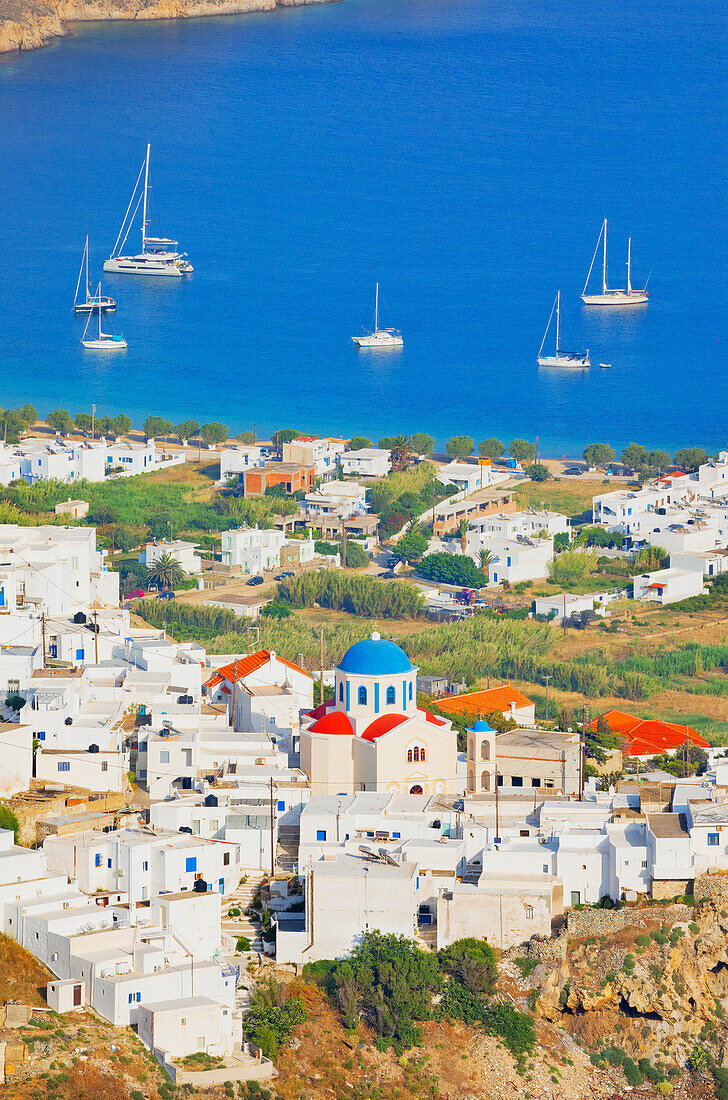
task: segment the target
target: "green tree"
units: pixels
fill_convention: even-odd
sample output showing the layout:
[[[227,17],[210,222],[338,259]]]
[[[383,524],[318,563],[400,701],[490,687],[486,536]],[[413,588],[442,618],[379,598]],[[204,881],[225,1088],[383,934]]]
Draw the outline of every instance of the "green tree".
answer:
[[[421,532],[418,526],[408,531],[399,541],[392,552],[392,556],[396,557],[399,561],[411,564],[419,561],[426,552],[428,547],[428,540]]]
[[[0,435],[10,444],[17,444],[25,431],[37,421],[37,411],[32,405],[28,404],[14,410],[6,410],[0,413]]]
[[[704,448],[695,446],[682,448],[674,453],[674,465],[680,469],[690,472],[694,471],[701,465],[707,462],[708,458],[708,453]]]
[[[308,1019],[308,1013],[304,1001],[299,997],[290,995],[287,989],[280,983],[272,979],[258,985],[251,994],[250,1007],[244,1018],[244,1027],[246,1035],[260,1048],[265,1057],[274,1058],[280,1048],[288,1039],[296,1027]]]
[[[509,448],[510,454],[518,463],[532,462],[536,456],[536,446],[529,441],[519,438],[511,441]]]
[[[255,432],[251,430],[246,430],[237,434],[236,439],[239,442],[245,445],[253,445],[256,441]]]
[[[633,571],[635,575],[651,572],[665,567],[669,562],[669,556],[662,546],[652,545],[639,551],[633,563]]]
[[[450,437],[446,444],[446,453],[451,460],[465,460],[473,453],[474,445],[474,441],[471,437],[464,435]]]
[[[379,448],[382,449],[392,450],[395,444],[396,437],[384,437],[379,440],[378,445]]]
[[[390,455],[392,470],[403,470],[407,465],[408,457],[411,444],[410,436],[401,434],[393,438]]]
[[[345,565],[350,568],[362,568],[371,564],[371,559],[369,555],[355,540],[347,540]]]
[[[482,570],[477,567],[470,557],[463,555],[455,555],[444,552],[430,553],[424,557],[418,567],[418,572],[423,578],[445,583],[473,588],[482,588],[486,582],[486,577]]]
[[[543,482],[549,479],[551,475],[547,467],[541,463],[532,463],[526,467],[525,473],[530,480],[536,482]]]
[[[171,517],[166,513],[160,512],[152,515],[148,521],[148,535],[151,540],[162,540],[171,537],[172,531],[172,526]]]
[[[302,432],[296,429],[285,428],[287,429],[281,429],[276,433],[279,445],[284,443],[288,443],[302,436]]]
[[[151,439],[169,436],[173,430],[173,426],[171,422],[160,417],[156,416],[148,416],[144,422],[143,429],[146,436]]]
[[[130,527],[120,526],[115,526],[112,533],[114,546],[116,549],[126,553],[136,549],[139,545],[140,540],[138,535],[133,532]]]
[[[478,555],[480,568],[483,572],[487,581],[489,578],[490,567],[494,560],[494,555],[489,549],[481,549]]]
[[[548,568],[549,577],[554,584],[567,585],[581,581],[597,564],[597,555],[595,551],[578,550],[566,550],[561,553],[550,562]]]
[[[632,469],[638,470],[648,465],[648,453],[645,447],[632,442],[631,444],[624,448],[621,455],[621,459],[624,465]]]
[[[54,411],[47,415],[46,420],[49,426],[56,432],[64,436],[68,434],[73,428],[73,421],[68,411],[63,409]]]
[[[482,457],[490,457],[494,462],[501,458],[504,454],[506,449],[504,443],[495,437],[488,437],[479,443],[479,452]]]
[[[594,443],[585,446],[583,453],[584,459],[590,467],[605,466],[615,458],[615,451],[609,444],[601,443]]]
[[[361,436],[353,436],[350,440],[348,449],[353,450],[358,450],[371,447],[373,443],[367,437]]]
[[[649,452],[648,459],[648,466],[655,470],[656,474],[661,474],[670,469],[671,465],[670,456],[668,452],[664,450],[654,450]]]
[[[20,829],[19,822],[15,814],[5,805],[0,805],[0,829],[12,830],[14,836],[14,840],[17,845]]]
[[[199,429],[199,434],[203,441],[210,446],[215,446],[226,441],[228,437],[228,427],[219,422],[208,422]]]
[[[172,554],[164,553],[157,558],[147,569],[147,581],[149,585],[159,588],[173,589],[181,584],[185,576],[184,571],[177,560]]]
[[[4,705],[17,713],[26,705],[26,698],[18,693],[7,694],[4,701]]]
[[[460,542],[461,553],[465,555],[467,551],[467,538],[470,528],[469,520],[464,517],[458,522],[457,532]]]
[[[118,509],[110,505],[105,504],[101,504],[94,507],[91,512],[91,518],[93,522],[101,526],[117,523],[119,519],[119,513]]]
[[[411,448],[413,452],[422,455],[429,455],[433,453],[435,445],[435,439],[429,434],[421,432],[417,432],[412,435],[411,440]]]
[[[470,992],[483,994],[489,996],[495,992],[498,976],[496,957],[492,948],[484,941],[473,938],[465,938],[454,942],[439,952],[439,961],[442,969],[462,982]]]
[[[115,434],[120,436],[125,435],[131,430],[132,424],[131,418],[125,414],[117,414],[111,418],[111,429]]]
[[[195,420],[189,419],[176,426],[176,433],[181,440],[188,440],[195,437],[200,427],[198,423]]]
[[[75,414],[74,419],[75,426],[82,431],[90,432],[92,427],[92,415],[85,412]]]

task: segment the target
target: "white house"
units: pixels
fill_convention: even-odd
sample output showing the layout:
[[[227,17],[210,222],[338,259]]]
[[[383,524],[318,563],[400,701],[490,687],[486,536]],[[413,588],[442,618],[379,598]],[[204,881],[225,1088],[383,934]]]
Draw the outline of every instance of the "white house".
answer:
[[[188,574],[196,575],[200,573],[202,568],[200,556],[196,553],[197,545],[183,540],[162,540],[146,544],[144,550],[140,552],[138,558],[139,562],[149,568],[162,556],[168,555],[176,559],[181,568]]]
[[[522,536],[513,540],[507,540],[495,538],[484,540],[480,548],[489,550],[492,555],[492,560],[489,566],[489,581],[491,585],[497,585],[507,581],[512,584],[524,581],[544,578],[548,572],[548,567],[554,556],[553,538],[530,539]]]
[[[110,572],[106,560],[106,551],[97,548],[95,527],[27,526],[0,524],[0,612],[14,612],[27,609],[52,615],[60,614],[94,604],[101,607],[119,607],[119,573]]]
[[[619,599],[622,594],[618,591],[582,594],[564,593],[556,593],[550,596],[534,598],[534,615],[539,616],[553,616],[554,621],[561,622],[585,611],[592,611],[601,616],[608,614],[609,605]]]
[[[454,485],[462,492],[469,494],[493,483],[493,468],[489,465],[478,465],[453,461],[439,467],[436,472],[436,478],[444,485]]]
[[[328,482],[336,477],[339,461],[345,450],[345,440],[338,438],[326,437],[322,438],[300,437],[282,445],[282,462],[314,468],[315,476],[323,482]]]
[[[222,563],[236,567],[249,574],[257,574],[278,569],[283,565],[282,558],[288,556],[295,558],[295,564],[301,564],[312,561],[315,555],[315,540],[311,537],[304,539],[288,539],[283,531],[278,529],[265,530],[244,526],[222,532]],[[285,553],[288,548],[289,554]]]
[[[139,1037],[149,1049],[161,1052],[167,1062],[194,1052],[203,1052],[211,1056],[231,1056],[237,1044],[242,1043],[242,1015],[207,997],[196,996],[183,998],[173,1001],[161,1001],[142,1004],[138,1008],[137,1024]]]
[[[229,476],[240,476],[246,469],[256,466],[263,466],[267,459],[268,449],[257,445],[247,445],[231,448],[226,448],[220,451],[220,475],[219,484],[224,484]]]
[[[546,510],[528,509],[510,513],[505,512],[479,517],[470,521],[468,535],[468,552],[473,553],[480,549],[482,542],[495,537],[512,540],[520,536],[536,538],[542,535],[551,536],[569,531],[568,518],[564,515]]]
[[[720,548],[701,551],[691,550],[672,552],[670,556],[670,567],[685,571],[701,573],[705,577],[713,577],[728,571],[728,550]]]
[[[674,568],[668,568],[634,577],[634,598],[654,602],[665,605],[680,601],[705,592],[702,571],[691,571]]]
[[[289,716],[291,704],[300,710],[310,708],[313,702],[313,677],[298,666],[282,658],[272,651],[263,650],[231,659],[226,658],[206,684],[207,694],[213,704],[224,704],[233,720],[234,730],[255,730],[258,724],[251,717],[256,714],[268,719],[284,714]],[[278,723],[268,721],[260,724],[269,734],[275,731],[270,727],[278,727]],[[281,689],[281,694],[266,692],[269,688]],[[286,702],[289,698],[294,704]]]
[[[305,515],[313,517],[318,516],[327,517],[338,516],[342,518],[348,518],[362,514],[366,511],[366,489],[356,482],[331,481],[324,486],[314,490],[305,496],[302,505]]]
[[[357,475],[377,478],[386,477],[391,467],[390,451],[384,448],[366,447],[355,450],[345,451],[338,457],[342,475]]]

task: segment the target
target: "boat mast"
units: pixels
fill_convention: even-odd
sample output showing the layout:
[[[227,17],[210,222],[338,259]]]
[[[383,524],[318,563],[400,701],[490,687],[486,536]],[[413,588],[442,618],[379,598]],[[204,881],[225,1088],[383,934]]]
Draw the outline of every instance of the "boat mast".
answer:
[[[538,358],[540,358],[542,353],[545,341],[549,331],[550,326],[553,316],[554,310],[556,306],[556,300],[552,306],[552,307],[552,308],[547,325],[538,354]]]
[[[85,275],[86,297],[86,302],[88,302],[90,295],[90,291],[88,279],[88,236],[87,234],[85,244]]]
[[[560,349],[559,345],[560,341],[560,290],[557,291],[556,316],[556,357],[558,358]]]
[[[607,294],[607,220],[605,217],[603,225],[603,284],[602,293]]]
[[[146,239],[147,207],[148,178],[149,172],[150,146],[148,143],[147,148],[145,166],[144,195],[143,206],[142,233],[142,253],[146,251],[145,243]]]
[[[374,330],[375,336],[378,331],[378,300],[379,288],[379,284],[377,281],[376,285],[375,298],[375,326]]]
[[[631,281],[631,236],[628,240],[628,247],[627,270],[627,295],[631,294],[632,290]]]
[[[86,262],[86,271],[87,269],[87,259],[88,235],[86,239],[86,244],[79,272],[74,299],[74,306],[78,304],[78,294],[82,277],[84,270],[84,262]],[[88,303],[88,277],[86,274],[86,300]]]

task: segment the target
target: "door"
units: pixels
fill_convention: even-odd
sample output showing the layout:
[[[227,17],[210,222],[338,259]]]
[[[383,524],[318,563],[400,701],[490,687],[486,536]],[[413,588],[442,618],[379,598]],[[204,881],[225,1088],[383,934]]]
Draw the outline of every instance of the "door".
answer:
[[[571,905],[575,906],[580,904],[580,891],[571,891]]]
[[[82,989],[81,985],[75,985],[73,989],[73,1003],[74,1007],[81,1006],[82,1000]]]

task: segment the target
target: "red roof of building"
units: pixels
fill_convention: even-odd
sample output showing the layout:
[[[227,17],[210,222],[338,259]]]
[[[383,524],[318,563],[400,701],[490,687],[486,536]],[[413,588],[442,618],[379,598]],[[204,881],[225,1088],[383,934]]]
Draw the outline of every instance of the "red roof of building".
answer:
[[[380,716],[371,723],[366,729],[362,735],[362,739],[372,742],[375,739],[387,733],[391,730],[407,720],[406,716],[399,714],[386,714]]]
[[[353,736],[354,731],[348,718],[343,711],[332,710],[318,719],[310,728],[310,732],[329,735],[338,735]]]
[[[691,744],[704,749],[710,748],[708,742],[687,725],[680,725],[652,719],[643,720],[617,710],[607,711],[603,716],[612,731],[624,737],[626,741],[625,751],[626,755],[633,756],[659,755],[664,752],[674,750],[684,745],[686,740]],[[596,730],[598,720],[594,720],[590,726]]]
[[[333,708],[335,702],[333,698],[324,702],[306,713],[310,716],[316,718],[322,717],[332,706]]]
[[[437,725],[445,725],[445,720],[437,717],[428,711],[424,710],[418,709],[418,713],[424,716],[427,722]]]
[[[505,713],[509,712],[513,703],[517,708],[533,706],[533,701],[511,685],[507,684],[495,688],[452,696],[438,701],[437,705],[439,709],[454,713],[488,714],[498,711]]]
[[[238,682],[263,667],[270,660],[271,652],[266,649],[262,649],[254,653],[240,658],[220,668],[207,683],[207,688],[214,688],[225,680],[231,683]],[[276,654],[276,659],[287,667],[312,679],[311,675],[299,667]]]

